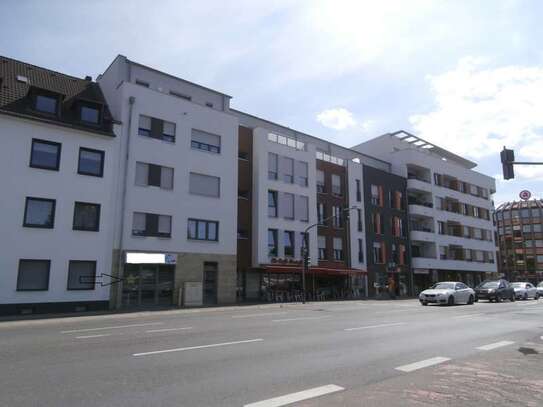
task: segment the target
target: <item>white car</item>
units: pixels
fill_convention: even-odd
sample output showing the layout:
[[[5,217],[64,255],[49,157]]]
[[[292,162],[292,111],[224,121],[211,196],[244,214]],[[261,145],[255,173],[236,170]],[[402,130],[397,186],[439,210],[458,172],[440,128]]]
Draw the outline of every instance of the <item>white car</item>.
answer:
[[[543,297],[543,282],[540,282],[537,286],[537,292],[538,292],[540,297]]]
[[[419,295],[419,300],[421,304],[425,306],[429,303],[434,303],[451,305],[463,303],[472,305],[475,300],[475,291],[463,283],[461,282],[440,282],[435,284],[430,288],[421,292]]]
[[[528,282],[516,282],[510,284],[514,289],[516,298],[526,300],[530,298],[539,299],[540,294],[539,294],[538,290],[535,286]]]

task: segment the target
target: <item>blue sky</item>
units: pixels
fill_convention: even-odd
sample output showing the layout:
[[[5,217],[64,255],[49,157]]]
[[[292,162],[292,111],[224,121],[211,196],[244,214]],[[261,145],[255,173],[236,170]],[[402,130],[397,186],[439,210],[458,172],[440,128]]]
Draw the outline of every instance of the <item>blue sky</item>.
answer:
[[[3,22],[0,28],[0,54],[81,77],[100,74],[117,54],[235,96],[231,106],[346,146],[351,146],[388,131],[404,129],[479,163],[479,171],[497,178],[496,203],[517,198],[520,189],[531,189],[536,196],[543,196],[543,167],[516,167],[517,180],[502,181],[498,154],[504,144],[515,149],[518,160],[543,161],[543,27],[538,20],[543,14],[543,2],[532,0],[429,1],[425,0],[393,1],[248,1],[57,1],[3,0],[2,5]]]

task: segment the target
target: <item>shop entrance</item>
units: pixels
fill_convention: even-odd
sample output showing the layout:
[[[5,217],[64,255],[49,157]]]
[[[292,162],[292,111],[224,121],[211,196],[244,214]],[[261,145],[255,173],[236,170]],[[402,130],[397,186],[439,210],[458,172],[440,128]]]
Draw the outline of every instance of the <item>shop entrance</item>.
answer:
[[[175,265],[155,264],[125,264],[123,287],[123,306],[127,307],[152,306],[167,306],[173,304],[173,291],[174,283]]]

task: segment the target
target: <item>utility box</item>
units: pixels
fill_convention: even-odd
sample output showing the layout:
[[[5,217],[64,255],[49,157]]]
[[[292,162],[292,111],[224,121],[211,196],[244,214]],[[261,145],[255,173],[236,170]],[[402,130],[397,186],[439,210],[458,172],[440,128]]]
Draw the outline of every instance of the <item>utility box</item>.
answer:
[[[203,286],[202,282],[185,282],[183,288],[183,295],[179,302],[184,306],[189,307],[203,306]]]

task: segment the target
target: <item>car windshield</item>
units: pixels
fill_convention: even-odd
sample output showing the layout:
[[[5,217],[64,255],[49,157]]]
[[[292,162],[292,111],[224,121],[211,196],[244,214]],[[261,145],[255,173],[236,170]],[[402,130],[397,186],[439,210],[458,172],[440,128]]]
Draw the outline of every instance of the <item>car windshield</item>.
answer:
[[[543,282],[541,282],[538,284],[538,288],[539,287],[543,288]]]
[[[486,282],[481,285],[481,288],[497,288],[499,284],[498,282]]]
[[[524,284],[522,283],[512,283],[511,286],[515,288],[524,288]]]
[[[453,283],[437,283],[430,288],[435,289],[453,289],[455,288],[455,284]]]

